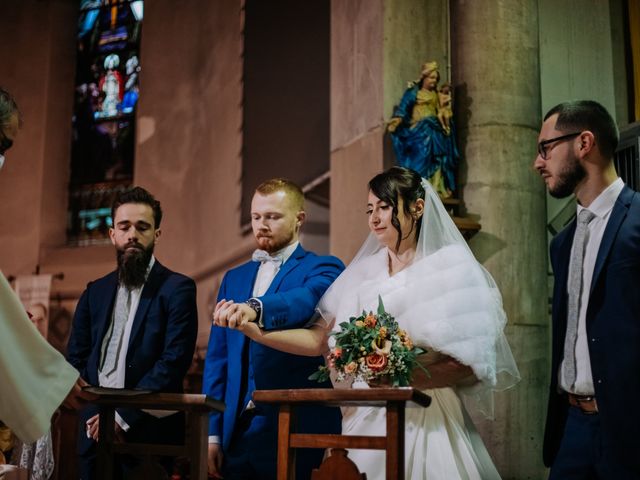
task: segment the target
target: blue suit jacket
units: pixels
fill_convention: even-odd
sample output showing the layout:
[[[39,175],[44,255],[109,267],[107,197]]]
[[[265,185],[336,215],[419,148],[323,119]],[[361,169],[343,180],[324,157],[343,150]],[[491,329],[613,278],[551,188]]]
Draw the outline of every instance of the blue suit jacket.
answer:
[[[640,280],[640,195],[625,186],[615,203],[605,230],[596,260],[587,310],[586,323],[590,359],[604,442],[618,455],[620,462],[640,473],[640,443],[638,433],[640,414],[636,401],[640,394],[640,292],[638,288]],[[558,392],[558,370],[563,357],[566,328],[568,271],[571,247],[575,231],[575,220],[553,239],[551,246],[551,260],[555,276],[553,303],[552,368],[544,448],[544,459],[547,466],[552,464],[558,451],[569,409],[566,395]]]
[[[245,342],[249,342],[249,356],[253,370],[256,389],[278,389],[330,387],[330,383],[322,384],[307,379],[324,361],[323,357],[308,357],[293,355],[278,351],[249,340],[240,331],[212,326],[210,336],[203,380],[203,392],[211,397],[225,401],[226,407],[224,414],[216,413],[211,415],[209,434],[221,437],[224,450],[228,448],[237,417],[242,409],[241,386],[243,351]],[[305,326],[313,316],[319,299],[345,267],[340,260],[330,256],[319,256],[298,246],[276,275],[265,295],[259,297],[263,304],[263,320],[265,330],[299,328]],[[252,297],[253,287],[260,263],[248,262],[227,272],[219,289],[218,298],[242,302]],[[340,431],[339,414],[333,409],[317,409],[314,415],[300,415],[301,428],[314,430],[316,426],[323,431]]]
[[[163,392],[182,392],[183,379],[192,361],[198,327],[196,300],[196,288],[192,279],[167,269],[156,260],[144,286],[131,331],[126,360],[125,388],[137,388]],[[109,326],[118,285],[117,272],[113,272],[89,284],[80,299],[75,312],[72,330],[68,346],[68,360],[91,385],[98,385],[98,368],[102,343]],[[149,416],[137,410],[118,408],[118,412],[134,432],[139,421],[148,420]],[[80,415],[85,420],[96,412],[95,407],[86,407]],[[80,442],[87,441],[85,434],[80,436]]]

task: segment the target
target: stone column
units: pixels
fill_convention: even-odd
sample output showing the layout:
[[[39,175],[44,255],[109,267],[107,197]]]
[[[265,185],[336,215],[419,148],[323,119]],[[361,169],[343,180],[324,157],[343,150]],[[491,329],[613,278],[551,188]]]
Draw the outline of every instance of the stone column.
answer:
[[[541,452],[549,365],[549,329],[544,186],[531,167],[536,151],[536,141],[541,119],[537,0],[451,0],[453,79],[460,148],[465,161],[460,173],[463,198],[468,213],[481,223],[483,229],[469,242],[476,256],[492,274],[501,290],[508,319],[507,333],[523,380],[512,390],[496,395],[495,422],[474,417],[491,454],[504,478],[545,478]]]
[[[383,0],[333,0],[331,4],[331,174],[330,251],[348,263],[364,240],[368,232],[365,213],[368,180],[383,169],[383,135],[384,131],[383,110]]]

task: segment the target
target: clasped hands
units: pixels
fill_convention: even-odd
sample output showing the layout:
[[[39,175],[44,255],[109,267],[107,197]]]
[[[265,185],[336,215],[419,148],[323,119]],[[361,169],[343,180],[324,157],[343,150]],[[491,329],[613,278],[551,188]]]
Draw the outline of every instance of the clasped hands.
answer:
[[[250,325],[258,326],[254,322],[258,319],[255,310],[245,303],[235,303],[234,301],[222,299],[216,305],[213,314],[213,323],[220,327],[225,327],[242,331]]]

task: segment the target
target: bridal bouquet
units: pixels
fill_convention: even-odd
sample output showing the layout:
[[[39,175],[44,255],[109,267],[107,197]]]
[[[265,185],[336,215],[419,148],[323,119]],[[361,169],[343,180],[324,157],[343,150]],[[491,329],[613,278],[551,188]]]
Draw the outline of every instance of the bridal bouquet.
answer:
[[[363,311],[360,316],[350,318],[348,322],[341,323],[339,332],[329,334],[335,338],[335,346],[331,349],[326,366],[322,366],[308,378],[320,382],[328,380],[332,370],[336,372],[337,382],[350,378],[366,381],[377,380],[395,386],[409,386],[413,367],[420,366],[416,357],[426,351],[414,345],[406,331],[402,330],[393,317],[385,311],[380,295],[377,313]]]

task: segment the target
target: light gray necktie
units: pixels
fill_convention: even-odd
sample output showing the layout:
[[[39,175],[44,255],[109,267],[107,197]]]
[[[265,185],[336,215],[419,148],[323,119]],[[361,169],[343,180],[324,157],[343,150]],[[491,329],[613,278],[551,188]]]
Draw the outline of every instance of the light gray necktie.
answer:
[[[107,342],[107,346],[103,354],[102,364],[100,370],[104,375],[109,376],[117,369],[118,363],[118,359],[122,345],[123,332],[129,316],[131,304],[131,292],[126,288],[120,287],[117,294],[112,323]]]
[[[570,261],[570,268],[568,284],[567,326],[564,349],[563,374],[567,385],[573,388],[576,378],[576,368],[575,347],[576,345],[582,288],[583,274],[583,262],[588,230],[588,223],[595,217],[594,213],[584,208],[578,215],[572,253]]]

